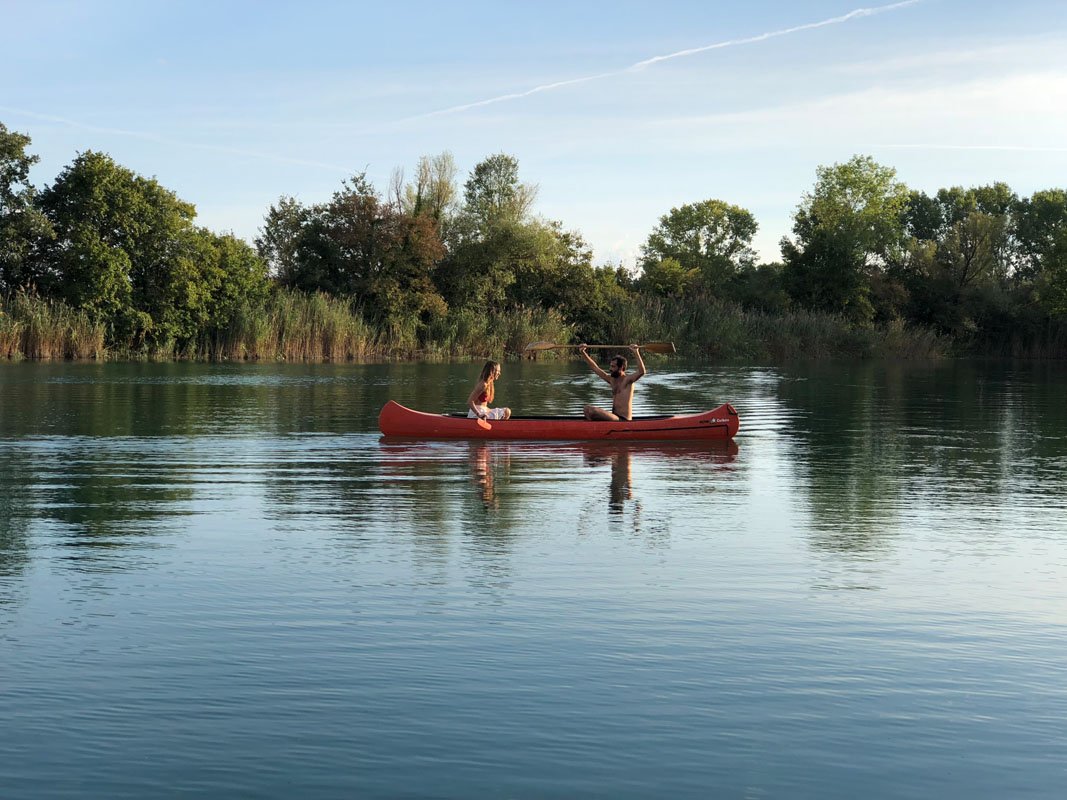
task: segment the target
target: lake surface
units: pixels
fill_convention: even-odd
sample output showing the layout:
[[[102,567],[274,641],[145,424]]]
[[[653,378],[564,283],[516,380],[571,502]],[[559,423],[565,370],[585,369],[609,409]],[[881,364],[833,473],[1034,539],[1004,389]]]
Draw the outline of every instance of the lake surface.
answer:
[[[1063,797],[1067,779],[1067,365],[841,364],[754,368],[655,360],[636,390],[635,413],[673,413],[733,402],[742,420],[734,445],[412,442],[381,440],[375,416],[388,397],[423,410],[461,410],[481,365],[0,364],[0,798],[300,797],[513,798],[770,798]],[[528,414],[571,413],[590,400],[607,404],[607,387],[579,363],[506,363],[497,400]]]

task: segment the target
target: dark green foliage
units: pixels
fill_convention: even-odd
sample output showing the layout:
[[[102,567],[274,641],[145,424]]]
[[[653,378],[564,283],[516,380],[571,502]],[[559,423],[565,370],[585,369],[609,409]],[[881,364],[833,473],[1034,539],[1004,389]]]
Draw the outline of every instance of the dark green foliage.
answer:
[[[800,306],[844,315],[858,325],[871,324],[879,310],[871,301],[872,279],[899,257],[905,246],[905,220],[911,194],[895,177],[895,170],[882,166],[867,156],[855,156],[846,163],[818,168],[816,186],[804,198],[794,217],[794,239],[782,239],[782,252],[785,265],[784,284],[792,299]],[[916,209],[917,224],[926,225],[936,224],[935,209],[923,207]]]
[[[1015,234],[1019,250],[1019,282],[1030,282],[1034,288],[1031,299],[1052,315],[1059,318],[1067,317],[1067,190],[1058,189],[1035,192],[1030,198],[1021,200],[1017,205]]]
[[[734,276],[730,293],[743,309],[770,314],[779,314],[787,312],[792,304],[784,285],[784,265],[780,263],[769,263],[742,269]]]
[[[865,269],[865,254],[848,239],[835,235],[833,231],[818,228],[809,233],[802,250],[788,239],[783,239],[782,246],[784,264],[783,283],[790,297],[798,306],[816,311],[843,315],[858,325],[869,324],[874,316],[874,309],[870,301],[870,281]]]
[[[433,315],[444,313],[446,306],[433,281],[433,274],[445,252],[437,231],[437,221],[429,214],[405,212],[398,202],[385,202],[362,174],[345,183],[328,203],[305,207],[287,197],[270,209],[258,247],[281,285],[307,291],[320,291],[337,296],[347,296],[364,309],[370,322],[412,330],[424,326]]]
[[[499,226],[522,222],[526,219],[536,197],[536,188],[520,182],[518,176],[518,161],[512,156],[501,153],[489,157],[476,165],[464,186],[465,213],[473,222],[470,233],[485,234]]]
[[[684,349],[714,357],[792,357],[807,355],[931,354],[944,350],[946,340],[977,351],[1021,354],[1062,353],[1067,332],[1067,190],[1049,189],[1020,200],[1005,184],[940,189],[932,196],[906,189],[889,169],[864,156],[817,170],[817,182],[797,207],[792,237],[782,240],[782,263],[755,265],[751,243],[758,226],[750,211],[716,199],[675,207],[661,218],[645,242],[638,276],[618,265],[595,266],[591,249],[578,232],[531,214],[536,188],[520,181],[518,160],[495,153],[475,166],[459,193],[451,155],[422,158],[410,184],[396,171],[386,198],[361,174],[344,183],[328,202],[306,205],[286,197],[270,208],[255,246],[196,226],[194,207],[155,181],[124,168],[103,153],[83,152],[41,193],[29,185],[29,138],[0,126],[0,344],[7,354],[34,357],[99,357],[105,347],[128,356],[335,359],[424,354],[451,356],[519,351],[530,338],[577,341],[674,339]]]
[[[153,342],[191,337],[196,332],[194,323],[181,317],[206,301],[195,289],[194,242],[190,239],[194,209],[152,179],[146,179],[116,164],[109,156],[91,151],[81,154],[40,197],[40,206],[54,227],[56,238],[45,254],[50,268],[48,290],[76,308],[86,309],[93,318],[103,322],[114,340],[143,339]],[[173,309],[173,302],[180,296],[190,308]]]
[[[730,298],[735,276],[739,271],[753,267],[755,255],[750,243],[759,226],[747,209],[712,199],[675,208],[661,218],[643,246],[642,264],[644,272],[642,288],[668,298],[699,292],[723,298]]]
[[[40,282],[41,262],[37,255],[41,247],[50,240],[53,234],[49,222],[35,205],[35,190],[28,182],[30,168],[39,159],[26,153],[30,140],[29,136],[10,131],[0,122],[0,295],[10,294],[18,289],[35,288]]]
[[[115,163],[109,156],[89,151],[80,155],[39,197],[39,207],[51,225],[55,236],[41,247],[42,267],[38,281],[43,291],[88,314],[91,319],[104,325],[109,345],[130,349],[183,347],[207,330],[227,326],[240,309],[261,304],[267,288],[266,266],[248,245],[230,236],[220,236],[194,225],[195,209],[158,184]]]

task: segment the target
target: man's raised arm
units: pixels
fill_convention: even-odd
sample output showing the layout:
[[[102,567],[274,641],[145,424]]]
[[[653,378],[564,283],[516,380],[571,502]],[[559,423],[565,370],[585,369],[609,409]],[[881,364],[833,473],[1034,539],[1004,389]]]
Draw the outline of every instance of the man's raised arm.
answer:
[[[578,351],[583,358],[592,369],[601,377],[605,380],[610,382],[610,375],[599,366],[588,354],[586,344],[581,344],[578,349]]]
[[[637,362],[638,370],[630,378],[630,383],[634,382],[647,373],[647,370],[638,345],[634,344],[630,346],[630,348]]]

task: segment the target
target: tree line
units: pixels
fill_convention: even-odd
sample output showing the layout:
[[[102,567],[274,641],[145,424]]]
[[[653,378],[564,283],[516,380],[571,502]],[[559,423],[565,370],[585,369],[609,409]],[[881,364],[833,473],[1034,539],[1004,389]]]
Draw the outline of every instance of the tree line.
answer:
[[[1017,350],[1050,352],[1067,342],[1067,191],[1051,188],[1020,198],[1004,183],[972,188],[950,187],[929,195],[904,186],[893,169],[862,155],[818,170],[814,187],[801,198],[779,262],[758,263],[751,244],[759,226],[750,211],[715,198],[674,207],[660,218],[642,246],[636,273],[616,264],[597,264],[580,233],[534,214],[536,187],[522,181],[515,157],[501,153],[486,157],[462,180],[450,154],[422,157],[410,176],[397,169],[384,191],[357,173],[324,202],[307,204],[285,196],[268,209],[255,244],[196,225],[195,207],[158,183],[124,167],[102,152],[83,151],[41,190],[29,183],[31,139],[0,124],[0,294],[7,312],[0,320],[0,348],[6,327],[12,341],[19,311],[43,302],[77,316],[113,352],[249,357],[353,357],[363,352],[474,354],[486,346],[519,349],[523,336],[583,340],[673,335],[699,351],[726,355],[722,342],[771,337],[777,320],[783,341],[799,325],[825,332],[827,340],[879,331],[940,337],[960,348],[987,352],[1014,341]],[[340,348],[285,349],[299,325],[307,338],[343,335],[363,343]],[[742,322],[731,341],[723,329]]]

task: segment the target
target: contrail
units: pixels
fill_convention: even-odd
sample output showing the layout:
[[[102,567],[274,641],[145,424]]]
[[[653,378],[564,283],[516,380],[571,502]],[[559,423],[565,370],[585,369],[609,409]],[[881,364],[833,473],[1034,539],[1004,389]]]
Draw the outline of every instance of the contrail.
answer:
[[[97,126],[58,116],[43,114],[23,109],[0,106],[0,111],[24,116],[44,121],[53,122],[88,131],[135,138],[171,147],[190,148],[239,156],[261,159],[300,166],[320,168],[350,174],[353,169],[330,163],[295,158],[245,149],[175,140],[143,132],[107,127]]]
[[[402,121],[409,121],[456,113],[505,101],[517,99],[563,87],[639,71],[660,62],[714,50],[755,43],[803,31],[844,23],[852,20],[876,15],[918,4],[924,0],[903,0],[892,4],[868,8],[860,8],[836,17],[744,38],[729,40],[652,57],[635,63],[625,68],[588,76],[565,80],[537,86],[525,91],[510,93],[413,116]]]
[[[881,6],[856,9],[845,14],[819,21],[768,32],[749,37],[724,41],[648,58],[621,69],[539,85],[527,90],[492,97],[402,119],[386,126],[439,116],[453,114],[510,100],[514,100],[566,87],[640,71],[660,62],[714,50],[756,43],[799,32],[843,23],[853,20],[885,13],[920,3],[925,0],[904,0]],[[348,174],[353,169],[341,165],[237,148],[168,139],[144,132],[97,126],[62,117],[0,105],[0,111],[65,125],[83,130],[141,139],[166,146],[198,149],[295,165],[325,169]]]

